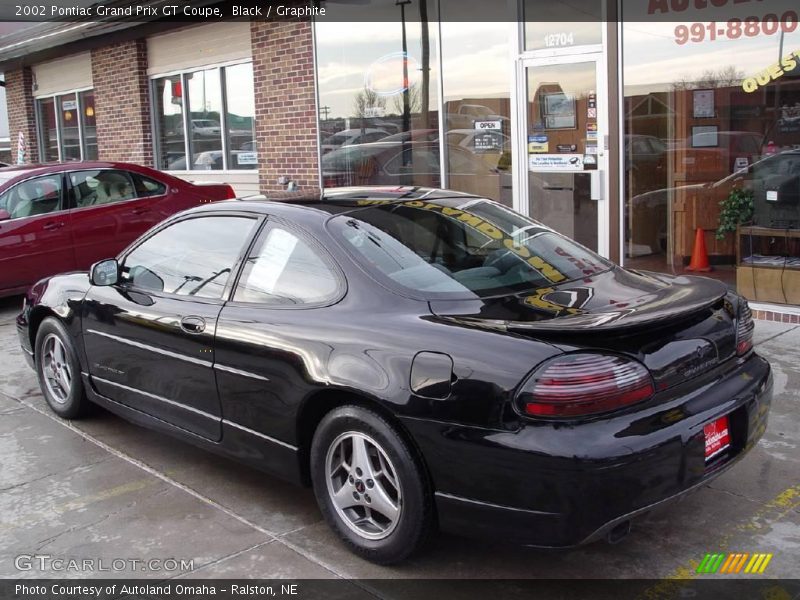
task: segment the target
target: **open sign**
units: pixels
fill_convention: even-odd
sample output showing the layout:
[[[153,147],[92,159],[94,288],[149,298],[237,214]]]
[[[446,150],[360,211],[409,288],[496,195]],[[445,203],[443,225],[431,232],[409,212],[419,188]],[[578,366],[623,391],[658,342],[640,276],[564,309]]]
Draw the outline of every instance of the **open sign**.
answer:
[[[502,131],[502,122],[498,120],[485,120],[483,121],[474,121],[474,129],[482,131]]]

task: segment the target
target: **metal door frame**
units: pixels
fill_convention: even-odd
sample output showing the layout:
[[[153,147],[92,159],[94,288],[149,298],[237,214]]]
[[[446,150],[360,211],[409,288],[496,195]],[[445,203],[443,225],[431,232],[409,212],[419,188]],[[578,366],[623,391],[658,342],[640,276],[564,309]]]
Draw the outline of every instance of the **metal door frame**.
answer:
[[[593,62],[595,66],[596,80],[595,92],[598,99],[598,173],[601,197],[598,209],[598,253],[605,257],[610,255],[610,234],[609,183],[608,170],[610,166],[609,147],[610,107],[608,102],[607,47],[607,28],[602,26],[602,44],[524,52],[524,23],[515,23],[512,28],[517,38],[517,52],[513,62],[511,108],[514,124],[511,131],[513,178],[513,208],[522,214],[529,215],[530,192],[528,183],[527,120],[527,68],[532,67],[568,65]]]

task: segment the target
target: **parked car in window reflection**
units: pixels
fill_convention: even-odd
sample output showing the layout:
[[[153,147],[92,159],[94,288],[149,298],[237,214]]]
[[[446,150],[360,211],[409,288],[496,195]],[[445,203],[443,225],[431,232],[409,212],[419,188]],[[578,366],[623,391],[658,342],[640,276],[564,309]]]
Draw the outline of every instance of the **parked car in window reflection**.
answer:
[[[145,231],[168,216],[185,209],[207,202],[235,197],[233,189],[224,184],[196,185],[152,169],[128,163],[71,162],[43,165],[14,166],[0,169],[0,296],[18,294],[43,277],[57,273],[87,268],[98,259],[117,252]]]
[[[323,156],[321,163],[325,188],[358,185],[406,185],[441,186],[441,166],[440,147],[438,142],[379,142],[345,147]],[[483,195],[511,207],[511,175],[499,166],[502,154],[477,155],[457,145],[447,145],[447,169],[452,187],[481,191]]]
[[[321,153],[326,154],[339,148],[354,145],[375,142],[384,138],[390,134],[383,129],[369,128],[362,129],[346,129],[330,136],[322,140],[321,147]]]

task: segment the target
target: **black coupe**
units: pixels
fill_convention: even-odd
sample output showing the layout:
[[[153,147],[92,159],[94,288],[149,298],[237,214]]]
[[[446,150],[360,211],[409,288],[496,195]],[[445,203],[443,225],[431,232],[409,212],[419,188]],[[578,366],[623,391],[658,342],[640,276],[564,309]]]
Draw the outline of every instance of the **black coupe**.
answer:
[[[325,519],[354,552],[379,563],[397,562],[417,550],[435,526],[462,533],[493,536],[529,546],[568,547],[605,537],[617,541],[628,532],[632,518],[707,483],[744,456],[765,431],[772,390],[770,366],[752,350],[753,321],[746,301],[711,279],[626,271],[544,226],[492,201],[454,192],[415,188],[351,188],[327,191],[321,198],[277,202],[236,200],[202,206],[172,217],[148,232],[116,258],[96,263],[90,273],[61,274],[38,283],[29,291],[17,322],[19,337],[51,409],[66,419],[84,415],[92,402],[134,421],[233,457],[292,481],[312,485]]]

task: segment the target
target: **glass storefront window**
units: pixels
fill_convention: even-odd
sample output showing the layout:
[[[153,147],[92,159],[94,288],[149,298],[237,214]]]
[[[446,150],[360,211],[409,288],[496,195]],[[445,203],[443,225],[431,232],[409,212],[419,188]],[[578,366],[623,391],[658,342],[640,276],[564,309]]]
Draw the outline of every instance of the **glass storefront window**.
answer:
[[[157,78],[152,81],[153,95],[153,109],[157,135],[157,168],[174,171],[193,170],[257,169],[257,158],[255,144],[255,114],[252,63],[243,63],[221,68],[214,68]],[[224,150],[223,139],[227,146],[227,156]]]
[[[94,92],[89,90],[80,92],[74,92],[37,100],[40,156],[43,162],[78,160],[97,160],[97,142],[94,109]]]
[[[427,20],[428,1],[412,0],[387,7],[387,17],[395,21],[370,23],[369,29],[359,22],[316,22],[319,93],[321,164],[324,185],[328,187],[375,184],[441,186],[441,160],[439,149],[438,79],[436,25]]]
[[[76,93],[60,96],[56,98],[59,117],[60,143],[60,152],[61,160],[80,160],[81,154],[79,116]]]
[[[725,23],[623,22],[624,140],[624,253],[626,266],[682,274],[698,250],[697,235],[703,239],[712,271],[704,274],[718,278],[753,301],[800,304],[800,31],[795,20],[780,22],[766,16],[751,23],[732,21]],[[735,212],[723,210],[736,204],[745,207]]]
[[[255,112],[253,71],[251,62],[226,68],[224,72],[225,78],[227,137],[228,159],[229,168],[253,169],[257,168],[257,151],[255,139]]]
[[[591,197],[592,177],[597,177],[599,156],[597,97],[597,68],[595,60],[563,64],[530,66],[526,68],[527,87],[527,115],[529,215],[593,250],[598,251],[598,202]]]
[[[80,101],[81,121],[83,132],[83,156],[85,160],[97,160],[98,156],[98,152],[96,126],[94,98],[94,91],[86,91],[79,94]]]
[[[187,170],[186,159],[186,149],[184,137],[184,131],[182,78],[179,74],[153,80],[154,118],[158,143],[158,154],[157,167],[166,170]]]
[[[40,145],[42,162],[53,162],[59,160],[58,144],[55,107],[55,98],[50,98],[38,101],[39,115],[39,125]]]
[[[188,134],[190,153],[192,160],[187,167],[193,170],[207,170],[224,168],[222,148],[222,135],[221,124],[222,100],[219,69],[209,69],[185,74],[187,88],[189,125]]]
[[[510,71],[508,67],[510,24],[501,22],[470,23],[443,21],[441,25],[442,37],[442,64],[448,187],[492,199],[510,207],[512,203],[511,137],[512,119],[510,107]]]

